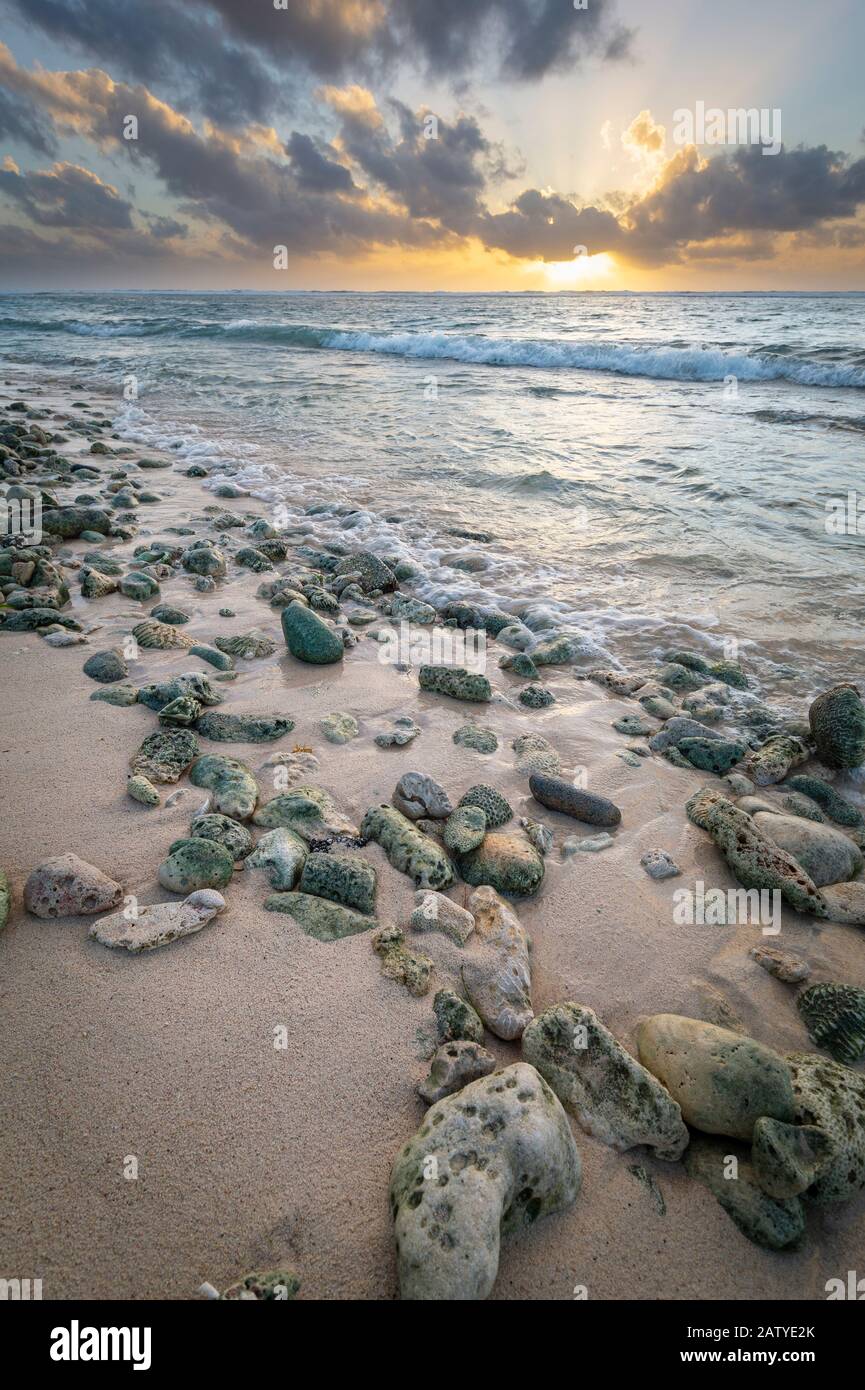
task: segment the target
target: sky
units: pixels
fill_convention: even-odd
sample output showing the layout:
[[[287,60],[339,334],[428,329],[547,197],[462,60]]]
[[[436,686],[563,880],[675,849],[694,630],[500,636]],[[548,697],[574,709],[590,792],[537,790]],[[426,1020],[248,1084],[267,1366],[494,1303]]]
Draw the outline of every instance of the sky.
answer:
[[[865,290],[865,4],[860,0],[631,0],[0,0],[0,287],[18,288],[463,290]]]

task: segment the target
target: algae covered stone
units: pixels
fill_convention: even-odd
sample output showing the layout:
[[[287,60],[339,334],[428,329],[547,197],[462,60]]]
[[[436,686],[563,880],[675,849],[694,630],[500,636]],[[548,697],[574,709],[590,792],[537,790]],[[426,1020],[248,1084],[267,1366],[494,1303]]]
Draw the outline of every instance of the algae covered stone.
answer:
[[[487,821],[485,811],[478,805],[465,805],[458,808],[450,815],[444,826],[443,841],[446,849],[457,855],[467,853],[476,848],[482,843],[487,829]]]
[[[328,853],[315,852],[309,854],[304,861],[299,886],[301,892],[317,895],[365,913],[372,913],[375,907],[376,875],[374,867],[359,855],[340,855]]]
[[[513,816],[512,808],[505,798],[495,788],[482,784],[478,784],[468,789],[461,798],[459,803],[459,807],[478,807],[484,811],[487,829],[495,830],[507,823]]]
[[[264,903],[264,910],[291,915],[304,932],[322,942],[330,942],[377,928],[378,924],[375,918],[320,897],[299,892],[281,892],[268,897]]]
[[[292,656],[299,660],[313,664],[332,664],[341,660],[345,654],[341,637],[325,621],[309,608],[295,600],[282,609],[281,620],[286,644]]]
[[[450,1040],[467,1040],[482,1042],[484,1035],[484,1029],[482,1021],[473,1006],[450,989],[442,988],[435,994],[433,1007],[437,1028],[437,1035],[439,1044]]]
[[[446,935],[458,945],[462,946],[474,930],[474,920],[471,913],[443,894],[430,890],[421,889],[415,893],[415,907],[410,918],[410,924],[413,929],[419,931],[437,930]]]
[[[258,716],[215,712],[208,712],[197,719],[196,730],[200,735],[214,741],[259,743],[273,741],[282,737],[294,728],[294,721],[290,718],[273,715]]]
[[[127,665],[121,649],[116,648],[95,653],[85,661],[83,668],[84,673],[94,680],[107,684],[125,679],[129,674]]]
[[[827,1167],[833,1153],[831,1140],[825,1131],[813,1125],[788,1124],[762,1116],[755,1125],[751,1154],[751,1161],[758,1184],[766,1194],[777,1199],[785,1199],[803,1194],[814,1184],[823,1169]]]
[[[416,828],[414,824],[392,806],[383,805],[368,809],[361,825],[361,834],[365,839],[376,841],[382,848],[393,866],[410,877],[418,888],[440,889],[449,887],[454,879],[453,867],[446,853],[436,842]]]
[[[404,932],[394,925],[378,929],[372,939],[373,949],[380,956],[382,973],[404,985],[413,996],[420,997],[428,992],[434,963],[431,958],[422,953],[411,951],[405,944]]]
[[[358,735],[359,729],[358,723],[354,716],[345,712],[333,712],[322,719],[319,724],[321,731],[329,742],[340,745],[348,742]]]
[[[836,1062],[853,1065],[865,1055],[865,990],[856,986],[826,982],[815,984],[804,990],[796,998],[797,1007],[805,1023],[812,1042],[829,1052]]]
[[[422,690],[445,695],[455,699],[472,702],[486,702],[492,699],[492,691],[488,679],[482,674],[470,672],[466,668],[429,665],[422,665],[419,670],[419,685]]]
[[[753,816],[754,823],[763,835],[787,852],[801,867],[817,888],[851,880],[859,873],[865,861],[860,849],[842,832],[829,826],[794,816],[758,811]]]
[[[565,1113],[555,1095],[533,1067],[519,1062],[471,1084],[431,1106],[418,1132],[400,1151],[391,1174],[390,1201],[395,1227],[400,1293],[403,1300],[468,1301],[486,1299],[493,1287],[498,1270],[501,1239],[531,1227],[538,1219],[570,1207],[578,1195],[581,1178],[580,1160]]]
[[[529,1024],[522,1037],[523,1056],[542,1074],[566,1108],[572,1112],[585,1132],[621,1151],[643,1144],[655,1150],[658,1157],[672,1162],[680,1158],[690,1139],[679,1106],[657,1079],[629,1054],[589,1008],[568,1002],[547,1009]]]
[[[133,773],[140,773],[153,782],[164,784],[176,782],[197,756],[199,751],[198,740],[190,730],[181,728],[159,729],[146,737],[130,761],[130,767]]]
[[[231,853],[224,846],[213,840],[193,836],[175,841],[169,848],[168,857],[159,868],[158,879],[163,887],[172,892],[189,894],[198,889],[218,889],[227,885],[232,879],[234,863]]]
[[[453,742],[483,754],[490,754],[496,751],[498,744],[497,736],[493,730],[485,727],[472,724],[459,727],[453,734]]]
[[[536,892],[543,880],[545,869],[543,857],[528,837],[521,832],[501,833],[487,833],[481,845],[460,858],[460,872],[464,880],[472,886],[488,885],[500,893],[510,896],[530,896]]]
[[[272,887],[280,891],[289,891],[295,888],[306,860],[308,851],[306,843],[290,829],[279,826],[263,835],[247,860],[247,867],[265,869]]]
[[[746,1238],[765,1248],[778,1251],[797,1246],[804,1236],[805,1226],[804,1208],[799,1198],[775,1199],[765,1193],[760,1186],[755,1170],[744,1152],[734,1154],[737,1164],[735,1181],[730,1179],[730,1145],[695,1136],[685,1154],[685,1166],[689,1175],[707,1187]]]
[[[847,1200],[865,1187],[865,1076],[839,1063],[818,1055],[794,1053],[787,1058],[792,1074],[795,1103],[795,1122],[800,1125],[816,1126],[828,1137],[831,1155],[807,1193],[809,1200],[821,1206]]]
[[[254,846],[253,837],[249,830],[237,820],[220,813],[207,813],[195,817],[192,822],[190,832],[193,837],[213,840],[224,847],[231,855],[234,862],[240,862],[250,854]]]
[[[190,770],[190,780],[194,785],[211,790],[213,807],[218,812],[238,820],[248,820],[254,812],[258,796],[258,786],[252,770],[239,760],[220,755],[203,755],[196,759]]]
[[[140,803],[151,807],[158,806],[161,800],[160,793],[148,778],[140,773],[133,773],[127,780],[127,794],[134,800]]]
[[[476,1041],[458,1040],[440,1045],[432,1059],[428,1075],[417,1087],[418,1094],[427,1105],[431,1105],[447,1096],[455,1093],[474,1081],[493,1072],[496,1066],[496,1059]]]
[[[865,709],[858,688],[851,684],[839,684],[825,692],[814,701],[809,710],[809,723],[819,758],[828,767],[834,769],[856,768],[865,762]]]
[[[791,1072],[785,1060],[763,1044],[727,1029],[678,1015],[660,1014],[642,1021],[636,1030],[640,1061],[664,1086],[680,1107],[686,1123],[704,1132],[751,1140],[757,1119],[764,1115],[789,1123],[795,1118]]]
[[[267,828],[285,827],[292,830],[309,844],[320,842],[328,843],[337,839],[357,839],[357,828],[340,812],[332,798],[325,790],[312,784],[303,783],[267,802],[255,813],[255,824]]]

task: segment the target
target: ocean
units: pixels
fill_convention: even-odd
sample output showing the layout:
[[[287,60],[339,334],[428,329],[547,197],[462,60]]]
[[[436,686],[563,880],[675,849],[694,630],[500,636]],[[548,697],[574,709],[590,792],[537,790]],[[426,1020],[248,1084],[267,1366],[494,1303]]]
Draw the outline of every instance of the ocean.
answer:
[[[228,479],[281,506],[294,525],[312,506],[315,540],[405,557],[420,568],[413,592],[434,603],[462,596],[503,606],[539,632],[554,627],[582,635],[588,664],[634,669],[672,646],[688,645],[710,656],[737,654],[776,702],[794,707],[833,681],[865,676],[865,294],[689,294],[117,293],[0,295],[3,360],[9,371],[117,395],[116,429],[139,447],[169,446],[183,462],[204,464],[211,488]],[[488,542],[457,537],[454,531],[483,531]]]

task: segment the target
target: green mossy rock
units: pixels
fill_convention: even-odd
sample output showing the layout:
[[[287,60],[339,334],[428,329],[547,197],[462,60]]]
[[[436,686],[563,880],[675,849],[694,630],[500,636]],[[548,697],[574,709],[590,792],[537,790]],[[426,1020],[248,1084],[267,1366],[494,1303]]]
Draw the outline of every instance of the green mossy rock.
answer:
[[[825,692],[814,701],[809,710],[809,723],[820,760],[828,767],[834,769],[845,769],[858,767],[865,762],[865,709],[858,688],[851,684],[840,684]]]
[[[247,867],[264,869],[273,888],[281,892],[291,891],[296,886],[308,853],[306,843],[290,829],[278,827],[262,835],[247,861]]]
[[[492,691],[488,679],[483,675],[470,672],[464,668],[424,665],[419,668],[419,685],[422,690],[445,695],[455,699],[473,702],[486,702],[492,699]]]
[[[481,845],[460,859],[460,872],[463,879],[472,886],[487,885],[508,896],[529,896],[537,892],[545,873],[544,859],[528,838],[519,832],[505,833],[488,833]]]
[[[242,861],[250,854],[254,847],[253,836],[247,828],[235,819],[219,813],[208,813],[194,818],[190,827],[191,837],[213,840],[228,851],[234,862]]]
[[[383,805],[368,809],[360,829],[362,838],[376,841],[384,850],[393,866],[410,877],[418,888],[444,889],[454,881],[454,871],[450,860],[444,851],[433,839],[417,829],[410,820],[392,806]]]
[[[212,792],[213,806],[217,812],[239,820],[248,820],[254,812],[258,797],[258,786],[254,775],[250,768],[239,760],[219,755],[204,755],[197,758],[190,771],[190,781],[196,786],[207,788]]]
[[[198,740],[189,729],[160,729],[146,737],[130,762],[132,772],[142,774],[153,782],[167,784],[177,782],[199,753]]]
[[[341,637],[319,615],[295,600],[282,610],[281,621],[286,644],[291,655],[297,659],[312,664],[332,664],[342,660],[345,651]]]
[[[330,795],[321,788],[311,784],[300,784],[291,790],[274,798],[262,806],[255,815],[255,824],[265,828],[285,827],[292,830],[308,844],[317,841],[329,842],[339,837],[357,839],[357,828],[340,812]]]
[[[219,889],[230,883],[233,873],[233,859],[231,853],[222,845],[213,840],[194,837],[177,840],[170,846],[167,859],[160,867],[158,875],[160,884],[169,891],[186,895],[200,889],[208,888]]]
[[[472,1005],[449,989],[441,989],[435,995],[433,1005],[437,1028],[437,1036],[439,1043],[455,1040],[483,1041],[484,1033],[483,1023]]]
[[[709,1189],[737,1227],[747,1239],[764,1248],[777,1251],[797,1247],[803,1239],[805,1230],[805,1214],[801,1201],[796,1197],[784,1200],[773,1199],[760,1188],[755,1171],[744,1149],[695,1136],[685,1154],[685,1168],[689,1175]],[[737,1158],[736,1180],[729,1177],[731,1156]]]
[[[822,1205],[846,1201],[865,1188],[865,1076],[839,1063],[817,1055],[795,1053],[786,1057],[792,1074],[795,1103],[795,1122],[800,1125],[815,1126],[827,1136],[830,1144],[830,1160],[822,1169],[807,1194],[809,1201]]]
[[[273,741],[282,737],[294,728],[294,720],[274,715],[268,716],[239,715],[209,712],[203,715],[197,720],[196,729],[201,736],[215,741],[259,743]]]
[[[513,818],[513,809],[505,798],[493,787],[483,784],[478,784],[468,789],[459,801],[459,808],[476,807],[484,811],[487,829],[496,830]]]
[[[313,852],[306,857],[299,884],[300,892],[323,897],[366,914],[374,912],[376,888],[376,875],[374,867],[366,860],[357,855],[339,855],[326,852]]]
[[[267,911],[287,914],[293,917],[304,932],[320,941],[329,942],[377,928],[379,924],[375,918],[320,897],[298,892],[285,892],[270,896],[265,900],[264,907]]]

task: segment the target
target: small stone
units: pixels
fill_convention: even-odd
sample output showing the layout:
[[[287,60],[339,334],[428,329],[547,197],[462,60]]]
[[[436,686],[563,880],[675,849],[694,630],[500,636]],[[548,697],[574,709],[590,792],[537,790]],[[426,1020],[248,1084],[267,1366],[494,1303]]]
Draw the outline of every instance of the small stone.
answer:
[[[476,702],[485,702],[492,699],[492,691],[488,679],[483,675],[470,672],[464,668],[424,665],[419,668],[419,683],[421,690],[442,694],[455,699]]]
[[[286,644],[292,656],[299,660],[313,664],[332,664],[343,659],[344,649],[341,637],[317,614],[297,601],[293,601],[282,610],[281,621]]]
[[[116,906],[122,896],[122,886],[97,868],[71,853],[47,859],[30,873],[24,888],[24,905],[27,911],[41,919],[97,913]]]
[[[231,881],[234,866],[231,853],[216,841],[195,837],[177,840],[170,846],[167,858],[159,868],[158,877],[161,886],[172,892],[188,894],[198,889],[220,889]]]
[[[498,744],[497,736],[492,729],[475,725],[470,724],[460,727],[453,735],[453,742],[483,754],[490,754],[496,751]]]
[[[748,954],[766,971],[784,983],[797,983],[808,979],[812,968],[803,958],[781,948],[767,945],[751,947]]]
[[[458,945],[463,946],[468,938],[474,930],[474,919],[471,913],[446,896],[432,890],[420,889],[415,894],[415,907],[410,918],[410,924],[413,929],[419,931],[437,930],[446,935]]]
[[[857,687],[852,684],[839,684],[826,691],[814,701],[809,710],[809,722],[818,756],[825,766],[834,769],[856,768],[865,762],[865,709]]]
[[[206,813],[195,816],[190,827],[192,837],[213,840],[227,850],[235,863],[239,863],[248,857],[254,848],[254,842],[251,832],[237,820],[220,813]]]
[[[394,720],[393,730],[380,733],[374,737],[374,741],[377,746],[383,748],[408,746],[419,735],[421,731],[418,725],[408,717],[402,717]]]
[[[278,827],[263,835],[246,861],[247,867],[264,869],[273,888],[279,891],[291,891],[297,886],[308,852],[306,843],[292,831],[283,827]]]
[[[459,801],[459,807],[477,807],[484,811],[487,828],[491,830],[498,829],[512,819],[513,811],[509,803],[495,788],[482,784],[478,784],[468,789]]]
[[[496,1066],[496,1059],[476,1041],[461,1040],[447,1042],[438,1048],[433,1058],[427,1078],[417,1086],[417,1092],[427,1105],[431,1105],[461,1090],[467,1085],[493,1072]]]
[[[788,1056],[795,1097],[795,1124],[816,1126],[829,1138],[831,1153],[830,1161],[821,1171],[808,1191],[808,1202],[824,1205],[847,1201],[865,1187],[865,1075],[819,1055],[795,1053]]]
[[[393,796],[393,803],[400,812],[411,820],[417,820],[423,817],[445,819],[451,815],[453,807],[446,791],[434,778],[420,772],[407,772],[400,778]]]
[[[605,798],[575,786],[561,778],[543,774],[533,774],[530,778],[530,788],[535,799],[548,808],[591,824],[603,827],[615,827],[621,822],[621,812],[612,802]]]
[[[133,773],[140,773],[154,782],[165,784],[177,782],[199,753],[198,740],[189,729],[159,729],[146,737],[130,761],[130,768]]]
[[[231,671],[234,664],[232,657],[216,648],[205,644],[195,644],[189,648],[190,654],[198,657],[220,671]]]
[[[865,822],[862,812],[842,796],[834,787],[816,776],[798,775],[789,779],[787,785],[795,791],[805,795],[818,804],[834,822],[850,827],[861,827]]]
[[[139,772],[130,776],[127,781],[127,794],[134,800],[142,804],[153,807],[159,805],[161,800],[160,794],[157,789],[147,777]]]
[[[147,906],[139,905],[132,919],[127,917],[128,908],[97,920],[90,929],[89,936],[105,946],[137,953],[158,948],[185,936],[197,933],[226,907],[225,899],[216,891],[205,889],[193,891],[182,903],[158,903]]]
[[[694,737],[680,738],[677,748],[693,766],[701,770],[712,772],[719,776],[725,774],[744,757],[746,749],[742,741],[723,739],[709,739],[704,736]]]
[[[621,1151],[647,1144],[661,1160],[678,1161],[690,1139],[678,1105],[659,1082],[626,1051],[590,1008],[567,1002],[547,1009],[528,1025],[522,1039],[523,1057],[535,1066],[587,1133]]]
[[[652,732],[652,726],[638,716],[628,714],[614,721],[612,727],[618,732],[628,736],[649,736]]]
[[[535,709],[545,708],[555,703],[555,697],[549,689],[536,684],[529,684],[520,691],[518,697],[521,703],[528,708]]]
[[[802,740],[785,734],[777,734],[772,736],[757,750],[749,755],[745,765],[749,776],[757,786],[769,786],[783,780],[791,769],[807,760],[809,752]]]
[[[754,823],[762,834],[789,854],[801,867],[817,887],[851,880],[859,873],[865,862],[861,850],[841,831],[797,817],[759,811],[753,817]]]
[[[101,683],[108,684],[125,679],[129,673],[127,664],[120,649],[116,648],[95,653],[87,659],[83,667],[84,673],[92,679]]]
[[[519,823],[533,846],[540,854],[546,856],[551,852],[554,842],[553,833],[542,823],[526,817],[521,817]]]
[[[349,713],[334,712],[326,716],[320,721],[319,726],[326,739],[333,744],[343,745],[358,735],[359,729],[357,720]]]
[[[433,1005],[439,1044],[452,1040],[466,1040],[482,1042],[484,1035],[484,1029],[480,1017],[468,1002],[449,989],[441,989],[435,995]]]
[[[259,809],[254,816],[255,824],[269,829],[283,826],[292,830],[310,846],[320,850],[335,841],[358,841],[357,828],[341,813],[328,793],[314,784],[300,783],[291,790],[274,798]]]
[[[772,1198],[783,1200],[801,1195],[811,1187],[832,1159],[832,1144],[828,1135],[817,1126],[788,1124],[763,1116],[756,1122],[752,1146],[751,1160],[756,1180],[762,1191]]]
[[[771,1250],[782,1250],[799,1244],[804,1234],[805,1218],[802,1204],[797,1197],[780,1201],[769,1196],[760,1188],[756,1173],[745,1153],[732,1155],[737,1159],[737,1176],[735,1182],[728,1179],[730,1146],[694,1136],[685,1155],[685,1166],[689,1176],[700,1182],[710,1190],[741,1232],[755,1244]]]
[[[481,844],[487,831],[487,819],[484,810],[478,806],[469,805],[460,807],[452,813],[445,824],[443,837],[444,845],[451,853],[459,855],[467,853]]]
[[[209,712],[197,719],[196,730],[202,736],[215,741],[254,743],[270,742],[282,737],[294,728],[294,720],[274,715],[256,716]]]
[[[569,857],[576,852],[599,852],[611,846],[614,842],[613,837],[605,832],[598,835],[579,839],[572,837],[565,840],[562,844],[561,850],[563,857]]]
[[[190,781],[196,786],[206,788],[212,792],[214,810],[238,820],[247,820],[252,816],[258,797],[258,788],[253,772],[239,760],[217,755],[204,755],[197,758],[190,770]]]
[[[381,958],[382,973],[402,984],[416,997],[422,997],[428,992],[434,963],[428,956],[407,950],[404,935],[398,927],[379,928],[372,939],[373,948]]]
[[[158,717],[160,724],[164,726],[189,727],[196,723],[201,713],[201,704],[190,695],[183,695],[165,705],[160,711]]]
[[[132,635],[138,645],[147,649],[156,649],[189,648],[192,644],[191,640],[179,633],[170,625],[157,622],[152,619],[146,619],[135,625],[132,629]]]
[[[640,862],[650,877],[656,880],[663,880],[667,878],[680,875],[681,871],[673,859],[666,851],[659,849],[649,849],[641,856]]]
[[[865,991],[857,986],[825,982],[812,985],[799,994],[796,1001],[797,1007],[804,1021],[811,1041],[828,1052],[836,1062],[853,1065],[865,1055]]]
[[[384,805],[368,809],[361,826],[361,835],[368,840],[374,840],[381,845],[393,866],[413,879],[417,888],[446,889],[453,882],[454,872],[450,860],[441,847],[417,829],[409,820],[393,807]]]
[[[517,755],[516,768],[517,772],[523,775],[530,775],[534,773],[542,773],[557,776],[561,771],[561,760],[559,755],[546,738],[537,733],[528,733],[517,736],[513,741],[512,746]]]
[[[504,833],[492,832],[487,834],[481,844],[460,860],[460,872],[465,881],[473,886],[488,885],[500,893],[511,896],[529,896],[535,893],[543,880],[545,869],[543,858],[527,836],[517,833]]]
[[[296,892],[280,892],[267,898],[264,903],[264,910],[291,915],[306,934],[322,942],[330,942],[377,928],[377,920],[373,917],[317,896]]]
[[[220,1300],[229,1301],[289,1301],[295,1298],[301,1286],[301,1281],[293,1271],[275,1270],[264,1273],[251,1273],[242,1280],[226,1289],[220,1296]]]
[[[264,633],[257,629],[251,629],[248,633],[225,637],[220,636],[216,638],[214,644],[220,651],[229,656],[249,660],[257,659],[273,655],[276,650],[276,643]]]
[[[305,857],[299,885],[300,892],[320,896],[365,913],[373,913],[375,904],[376,882],[375,868],[368,861],[357,855],[339,855],[327,853],[314,852]]]
[[[865,926],[865,882],[841,882],[826,886],[821,891],[827,910],[829,921],[857,926]]]

